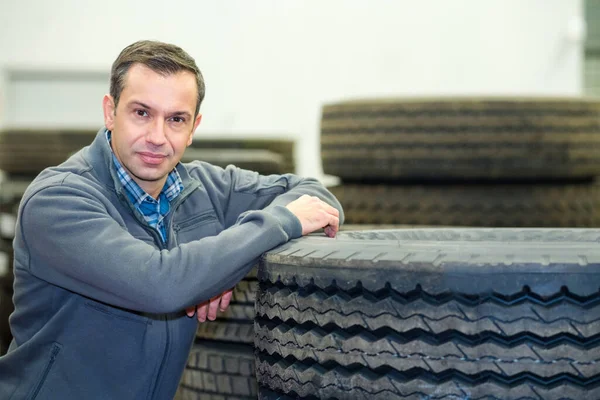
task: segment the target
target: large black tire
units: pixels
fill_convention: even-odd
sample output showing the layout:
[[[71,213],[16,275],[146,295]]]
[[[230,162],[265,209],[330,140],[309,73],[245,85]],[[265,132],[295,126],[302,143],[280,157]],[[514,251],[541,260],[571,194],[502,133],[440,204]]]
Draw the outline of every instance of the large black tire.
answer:
[[[14,253],[12,247],[12,242],[8,240],[4,239],[0,239],[0,290],[4,289],[7,290],[12,290],[13,282],[13,261]]]
[[[4,287],[0,287],[0,356],[4,355],[7,351],[12,337],[9,324],[9,318],[10,314],[14,311],[14,306],[12,302],[12,291]]]
[[[237,149],[197,149],[193,148],[186,151],[181,161],[185,163],[197,160],[204,161],[217,166],[224,168],[230,165],[234,165],[240,168],[255,171],[263,175],[276,174],[283,174],[287,172],[285,161],[281,155],[267,150]]]
[[[4,212],[0,206],[0,240],[7,240],[12,241],[13,237],[14,239],[16,224],[16,213],[10,212]]]
[[[212,343],[208,345],[196,344],[192,350],[176,396],[177,400],[255,400],[258,393],[254,370],[254,358],[252,346],[242,345],[221,345]]]
[[[288,396],[284,394],[276,392],[264,387],[259,386],[258,391],[258,400],[293,400],[296,398],[294,397]]]
[[[57,165],[63,162],[73,153],[92,142],[96,135],[97,131],[61,130],[8,130],[0,132],[0,170],[13,174],[37,174],[47,167]]]
[[[346,185],[329,188],[343,205],[347,224],[385,224],[499,227],[600,227],[600,186],[596,183],[580,183],[576,184],[514,184],[430,185]]]
[[[35,176],[8,175],[0,179],[0,210],[3,212],[12,212],[16,214],[19,202],[27,188]]]
[[[254,267],[235,287],[230,305],[224,313],[218,312],[216,321],[206,321],[199,324],[196,335],[196,343],[199,343],[192,352],[189,358],[180,387],[177,400],[190,399],[214,400],[235,399],[245,399],[252,395],[256,398],[256,382],[254,366],[240,377],[233,364],[240,363],[246,363],[248,359],[253,360],[255,301],[256,293],[258,289],[257,271]],[[198,373],[198,360],[205,360],[199,354],[207,348],[211,348],[210,359],[212,364],[230,366],[226,369],[219,369],[217,376],[201,368]],[[237,391],[235,396],[228,391],[227,387],[233,385],[245,387],[249,379],[252,383],[252,387],[248,393],[242,390],[243,397]],[[220,382],[216,393],[213,383],[202,383],[201,379]]]
[[[600,230],[470,229],[418,229],[381,231],[340,232],[337,239],[313,236],[292,241],[266,254],[259,268],[260,291],[257,295],[257,316],[255,321],[257,376],[259,384],[266,389],[294,397],[354,399],[600,399]]]
[[[505,98],[426,99],[417,99],[349,101],[323,106],[321,126],[321,151],[324,173],[341,177],[343,181],[449,179],[519,179],[589,178],[600,174],[600,101],[579,99]]]
[[[216,151],[231,150],[250,150],[255,151],[260,150],[269,152],[278,155],[273,157],[281,171],[275,173],[291,173],[295,172],[294,141],[289,139],[245,138],[225,138],[221,139],[209,138],[199,134],[193,141],[189,149],[199,149]]]

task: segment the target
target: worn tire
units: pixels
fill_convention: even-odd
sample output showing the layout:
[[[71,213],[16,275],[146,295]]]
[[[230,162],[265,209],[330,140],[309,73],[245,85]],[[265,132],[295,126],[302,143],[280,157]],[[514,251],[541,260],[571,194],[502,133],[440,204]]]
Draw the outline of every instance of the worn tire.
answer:
[[[12,291],[14,277],[13,274],[13,260],[14,254],[11,241],[3,239],[0,239],[0,290]]]
[[[296,397],[352,399],[569,399],[600,398],[600,247],[600,229],[415,229],[407,230],[340,232],[337,239],[314,236],[292,241],[264,255],[259,268],[260,289],[257,295],[257,316],[255,321],[257,377],[260,386],[278,393]]]
[[[240,149],[216,149],[188,149],[184,154],[181,161],[185,163],[197,160],[203,161],[224,168],[230,165],[234,165],[240,168],[255,171],[263,175],[278,174],[283,174],[290,171],[286,171],[287,166],[283,157],[279,154],[266,150]]]
[[[196,137],[195,136],[189,150],[196,149],[209,150],[213,151],[224,150],[238,150],[265,151],[275,154],[274,159],[278,164],[278,168],[281,168],[281,172],[275,173],[291,173],[295,172],[295,161],[294,152],[295,142],[289,139],[245,138],[227,138],[219,139],[207,137],[200,135]],[[253,168],[247,168],[249,169],[258,170]]]
[[[4,212],[12,212],[16,213],[19,203],[25,191],[35,176],[12,175],[8,175],[0,179],[0,210]]]
[[[255,314],[255,303],[256,293],[258,289],[258,282],[256,276],[256,268],[253,268],[247,276],[235,286],[231,302],[227,310],[223,313],[219,312],[215,321],[209,321],[199,324],[196,336],[201,340],[205,340],[218,341],[230,343],[243,343],[252,345],[254,342],[254,327],[253,323]]]
[[[385,224],[499,227],[600,227],[600,185],[596,183],[551,184],[529,184],[415,185],[346,185],[329,188],[344,207],[346,222],[352,224]]]
[[[276,392],[264,387],[260,386],[259,385],[258,392],[258,400],[293,400],[297,397],[292,397],[285,394],[280,393]]]
[[[181,379],[176,398],[183,400],[229,400],[256,399],[258,393],[254,370],[254,364],[253,347],[245,345],[222,345],[211,343],[210,345],[196,344],[192,350],[185,370]]]
[[[509,98],[444,98],[438,99],[402,99],[351,101],[325,105],[322,110],[321,131],[321,151],[324,173],[341,177],[345,182],[358,181],[445,179],[523,179],[590,178],[600,174],[600,101],[579,99]]]
[[[0,131],[0,169],[11,174],[37,174],[47,167],[57,165],[63,162],[73,153],[92,142],[96,135],[97,131],[77,130],[19,130],[10,130]]]
[[[10,212],[3,212],[0,206],[0,239],[5,240],[12,241],[14,238],[16,226],[16,213]]]
[[[9,323],[8,322],[10,314],[14,311],[14,307],[12,301],[12,292],[3,287],[0,287],[0,356],[6,353],[9,345],[12,339],[12,335],[10,329]]]

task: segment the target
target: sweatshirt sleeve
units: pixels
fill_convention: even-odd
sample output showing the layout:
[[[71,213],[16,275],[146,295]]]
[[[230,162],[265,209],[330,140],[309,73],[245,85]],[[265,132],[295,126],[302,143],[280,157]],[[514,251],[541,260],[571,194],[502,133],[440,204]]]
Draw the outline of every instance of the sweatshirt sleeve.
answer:
[[[268,213],[285,206],[303,195],[315,196],[339,210],[340,216],[340,225],[345,221],[342,207],[338,200],[318,181],[312,178],[303,178],[294,174],[272,175],[261,175],[256,172],[230,166],[225,169],[205,164],[202,173],[195,171],[197,179],[204,180],[203,184],[208,187],[212,193],[217,193],[218,201],[224,211],[225,227],[235,226],[239,219],[245,216],[247,212],[254,210],[262,210]]]
[[[272,204],[267,211],[258,209],[243,213],[230,228],[216,235],[181,245],[171,250],[158,250],[151,245],[133,237],[119,222],[119,215],[114,207],[94,191],[63,183],[45,187],[25,198],[21,207],[15,247],[19,258],[16,267],[25,268],[36,277],[79,294],[119,307],[149,313],[166,313],[179,311],[189,306],[200,303],[232,287],[247,274],[254,262],[262,253],[301,235],[301,227],[296,217],[280,204]],[[239,199],[232,199],[237,210],[244,208]],[[256,201],[255,206],[266,204]]]

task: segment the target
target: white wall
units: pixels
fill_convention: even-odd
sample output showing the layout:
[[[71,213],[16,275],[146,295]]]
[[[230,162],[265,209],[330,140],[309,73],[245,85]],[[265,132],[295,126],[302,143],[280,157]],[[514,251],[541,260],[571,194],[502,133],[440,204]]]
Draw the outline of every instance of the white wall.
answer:
[[[326,102],[355,97],[458,95],[577,95],[581,94],[582,42],[568,38],[568,32],[582,15],[582,0],[248,0],[211,1],[205,0],[85,1],[77,0],[0,0],[0,68],[43,70],[84,70],[96,73],[106,72],[121,49],[135,40],[147,38],[176,43],[194,56],[206,79],[207,95],[202,110],[204,117],[197,134],[278,136],[284,134],[298,139],[299,172],[304,175],[320,176],[318,132],[321,105]],[[90,102],[75,101],[66,105],[59,102],[45,101],[49,107],[31,106],[31,122],[48,120],[44,113],[58,113],[57,108],[70,114],[93,115],[93,111],[77,109]],[[83,122],[76,118],[78,126],[98,127],[101,123],[100,98],[96,98],[97,117]],[[0,122],[12,121],[7,106],[0,105]],[[9,90],[4,82],[5,102]],[[40,89],[40,96],[51,95]]]

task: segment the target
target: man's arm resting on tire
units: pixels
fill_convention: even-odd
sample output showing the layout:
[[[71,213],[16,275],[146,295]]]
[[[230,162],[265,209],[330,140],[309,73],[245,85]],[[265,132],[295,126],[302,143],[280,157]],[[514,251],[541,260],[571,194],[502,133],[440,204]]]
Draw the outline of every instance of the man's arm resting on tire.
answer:
[[[304,195],[317,197],[338,210],[341,225],[344,219],[342,207],[336,198],[317,180],[310,178],[303,178],[294,174],[272,175],[261,175],[255,172],[230,166],[225,169],[199,162],[196,167],[191,169],[190,174],[201,181],[214,196],[215,202],[219,203],[224,212],[224,224],[226,228],[233,225],[249,210],[263,210],[268,211],[279,206],[285,207],[293,201]]]
[[[183,244],[171,250],[157,250],[153,246],[133,237],[109,213],[106,205],[85,190],[63,184],[44,188],[25,201],[21,213],[21,235],[29,257],[18,260],[34,275],[53,284],[94,299],[120,307],[143,312],[162,313],[179,311],[213,297],[234,286],[251,268],[253,263],[262,253],[293,238],[301,236],[302,230],[300,222],[287,208],[280,206],[245,213],[233,226],[218,235]]]

